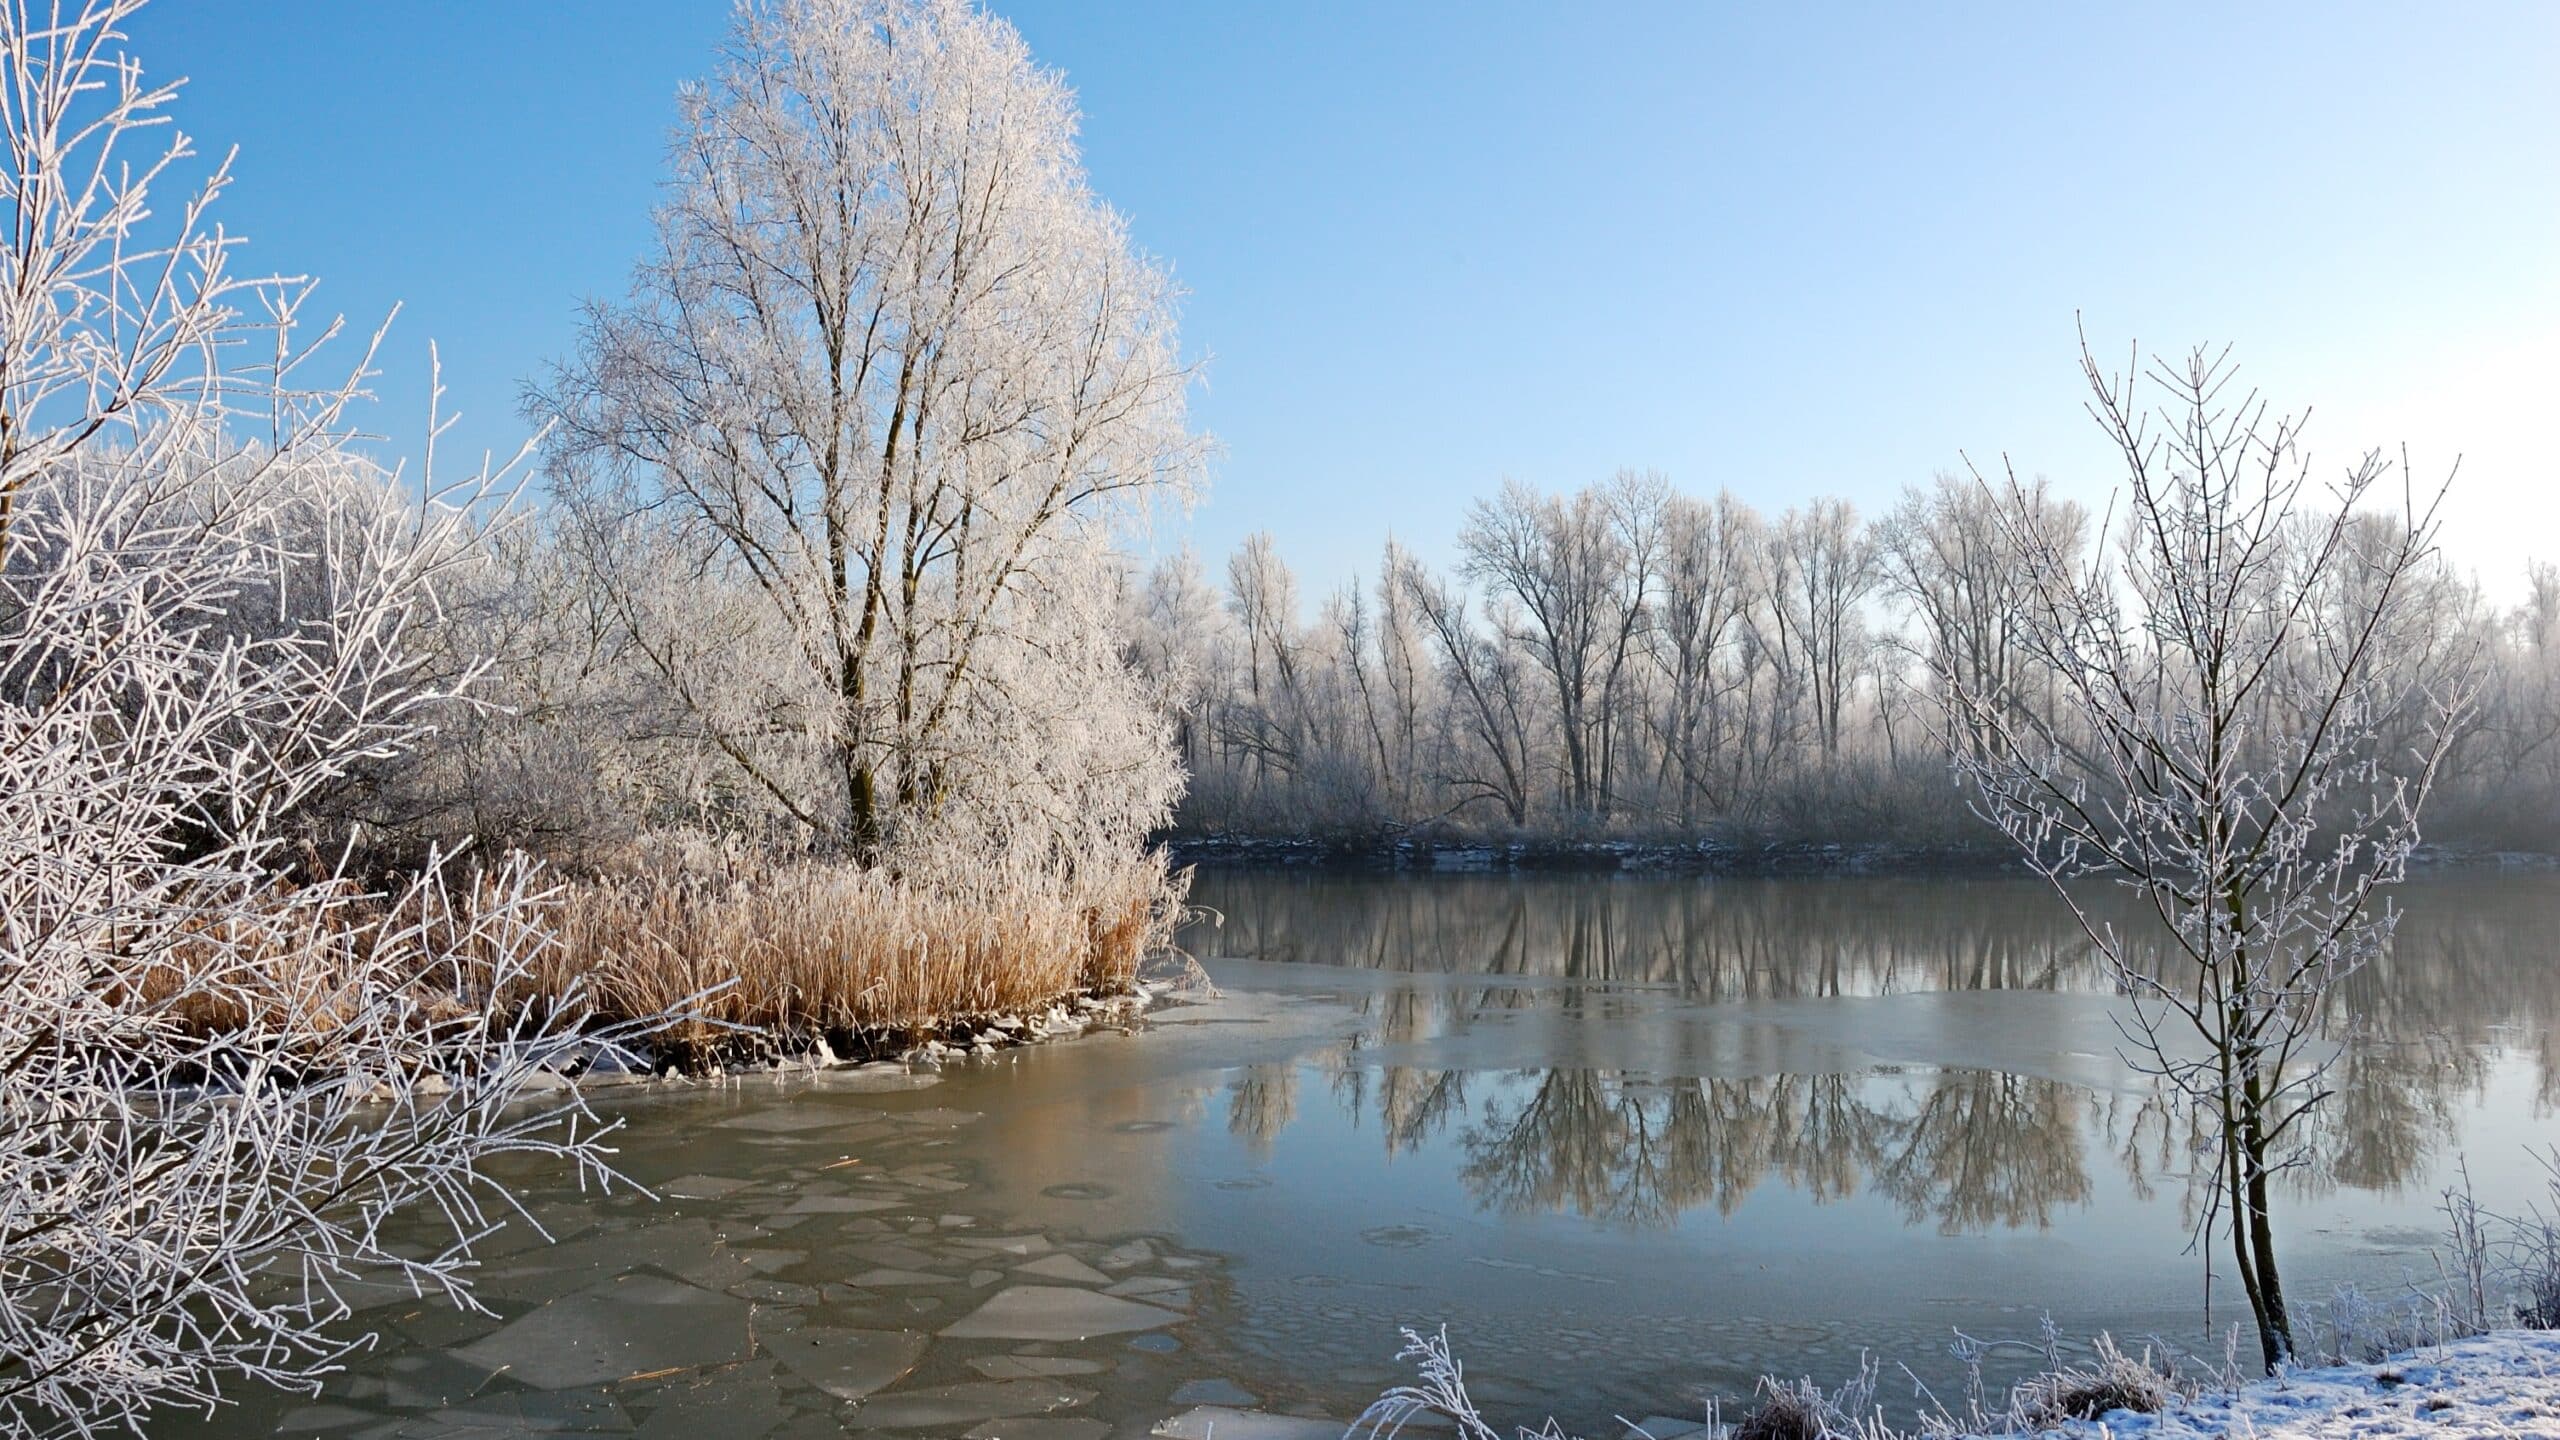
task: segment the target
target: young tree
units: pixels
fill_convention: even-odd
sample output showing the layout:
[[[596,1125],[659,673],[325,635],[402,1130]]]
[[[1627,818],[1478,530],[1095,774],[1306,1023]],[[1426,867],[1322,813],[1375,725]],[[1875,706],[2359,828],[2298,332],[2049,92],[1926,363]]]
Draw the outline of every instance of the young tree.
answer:
[[[741,671],[736,646],[698,647],[687,607],[624,603],[632,638],[692,703],[707,733],[778,807],[825,842],[873,850],[901,811],[932,827],[955,798],[1015,790],[1025,774],[998,768],[976,742],[1011,732],[993,716],[1112,675],[1039,674],[1043,656],[1079,641],[1056,626],[1117,586],[1108,527],[1148,497],[1184,486],[1200,453],[1183,420],[1189,371],[1176,354],[1173,284],[1087,186],[1075,153],[1073,97],[1060,77],[1037,67],[1014,29],[964,0],[763,0],[743,6],[721,71],[685,95],[654,245],[623,302],[590,307],[579,353],[531,403],[558,426],[550,465],[610,587],[630,598],[671,577],[736,593],[768,640],[747,650],[762,671]],[[1122,807],[1141,830],[1168,797],[1161,784]],[[1104,716],[1091,737],[1130,728]]]
[[[430,667],[416,637],[446,581],[479,550],[473,508],[495,498],[489,480],[412,499],[355,451],[340,419],[356,382],[308,391],[294,377],[313,340],[293,325],[307,286],[233,277],[230,238],[205,220],[226,170],[158,216],[152,205],[194,154],[165,118],[175,88],[145,84],[120,31],[140,0],[0,8],[0,596],[0,1278],[0,1434],[130,1435],[165,1406],[210,1407],[240,1379],[312,1390],[350,1347],[344,1287],[357,1278],[466,1302],[471,1249],[514,1204],[486,1170],[495,1155],[541,1152],[601,1171],[597,1132],[579,1108],[509,1108],[581,1039],[578,991],[532,1014],[516,998],[551,941],[534,877],[510,863],[458,895],[430,872],[389,896],[372,895],[304,844],[311,801],[418,739],[469,680]],[[423,1213],[445,1236],[422,1250],[391,1241],[385,1222]]]
[[[2360,512],[2393,472],[2379,453],[2368,454],[2323,493],[2312,488],[2298,420],[2276,417],[2256,394],[2235,397],[2228,352],[2199,351],[2148,372],[2166,400],[2154,417],[2139,405],[2140,366],[2111,377],[2083,350],[2092,409],[2127,468],[2125,515],[2084,566],[2073,558],[2077,524],[2012,476],[1993,490],[2020,600],[2016,643],[2059,695],[2052,709],[2030,704],[1970,666],[1941,664],[1937,677],[1968,723],[1993,741],[1956,755],[1986,814],[2052,879],[2132,999],[2128,1041],[2200,1124],[2209,1201],[2198,1235],[2223,1227],[2271,1369],[2295,1352],[2275,1246],[2271,1180],[2299,1158],[2304,1118],[2329,1094],[2318,1030],[2336,984],[2386,945],[2396,917],[2377,892],[2402,877],[2424,803],[2470,694],[2467,674],[2447,674],[2432,694],[2395,695],[2381,654],[2429,569],[2436,503],[2402,485],[2398,523],[2376,530]],[[2140,894],[2174,948],[2166,969],[2143,965],[2130,938],[2091,916],[2065,882],[2108,875]],[[2393,714],[2413,703],[2423,719],[2405,750],[2386,743]]]

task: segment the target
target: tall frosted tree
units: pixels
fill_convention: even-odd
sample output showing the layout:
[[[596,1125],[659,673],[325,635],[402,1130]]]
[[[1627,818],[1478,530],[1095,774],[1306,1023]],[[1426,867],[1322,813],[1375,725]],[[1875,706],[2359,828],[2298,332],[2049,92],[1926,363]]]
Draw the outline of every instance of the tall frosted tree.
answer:
[[[1089,190],[1076,152],[1073,98],[1060,76],[1037,67],[1015,30],[962,0],[776,0],[743,6],[718,73],[684,94],[653,244],[622,300],[589,308],[578,353],[533,395],[533,409],[558,423],[549,463],[630,636],[768,805],[826,842],[871,851],[906,820],[928,830],[969,812],[1006,832],[1031,814],[1127,834],[1161,815],[1177,781],[1160,726],[1109,635],[1111,528],[1150,498],[1186,485],[1201,448],[1187,428],[1170,274],[1134,249],[1123,221]]]

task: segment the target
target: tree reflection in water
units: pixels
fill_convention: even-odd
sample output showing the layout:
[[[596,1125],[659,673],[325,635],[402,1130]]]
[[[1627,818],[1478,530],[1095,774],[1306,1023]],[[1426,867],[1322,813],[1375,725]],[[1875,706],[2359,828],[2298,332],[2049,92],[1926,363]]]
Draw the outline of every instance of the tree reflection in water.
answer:
[[[2012,990],[2098,993],[2104,981],[2071,919],[2027,881],[1642,881],[1580,877],[1355,878],[1209,874],[1199,890],[1228,920],[1211,953],[1375,971],[1360,999],[1361,1033],[1316,1061],[1339,1105],[1377,1123],[1390,1155],[1450,1136],[1467,1186],[1490,1211],[1572,1214],[1630,1226],[1666,1226],[1692,1210],[1729,1213],[1772,1182],[1817,1204],[1869,1193],[1946,1234],[2040,1227],[2093,1197],[2092,1162],[2110,1158],[2135,1196],[2185,1187],[2188,1139],[2154,1096],[1947,1062],[1833,1074],[1689,1075],[1585,1063],[1526,1070],[1437,1069],[1393,1059],[1492,1023],[1552,1016],[1602,1028],[1648,1003],[1694,1015],[1745,1002]],[[2394,952],[2346,985],[2330,1038],[2344,1047],[2335,1100],[2305,1139],[2310,1162],[2290,1177],[2300,1195],[2342,1186],[2388,1192],[2427,1172],[2460,1107],[2511,1047],[2534,1063],[2543,1105],[2560,1098],[2560,967],[2518,949],[2515,936],[2560,934],[2560,885],[2546,879],[2454,877],[2413,885]],[[1297,1113],[1299,1066],[1251,1067],[1230,1088],[1230,1129],[1263,1153]]]
[[[1928,1078],[1809,1075],[1655,1081],[1588,1070],[1546,1071],[1523,1104],[1493,1103],[1459,1135],[1466,1181],[1486,1207],[1510,1213],[1567,1212],[1634,1225],[1664,1225],[1701,1206],[1728,1214],[1770,1180],[1818,1204],[1870,1190],[1892,1201],[1909,1223],[1933,1222],[1944,1233],[2049,1225],[2055,1207],[2084,1203],[2091,1193],[2081,1142],[2081,1114],[2097,1097],[2054,1081],[1978,1070],[1948,1070]]]

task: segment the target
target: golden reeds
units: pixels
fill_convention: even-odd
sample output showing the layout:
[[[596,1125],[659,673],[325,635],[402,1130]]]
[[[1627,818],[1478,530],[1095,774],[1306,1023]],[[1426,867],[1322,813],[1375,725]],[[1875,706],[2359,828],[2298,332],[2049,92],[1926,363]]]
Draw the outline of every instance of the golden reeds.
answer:
[[[660,1037],[672,1057],[693,1064],[727,1053],[795,1049],[824,1038],[837,1050],[883,1050],[901,1037],[928,1038],[987,1018],[1036,1012],[1077,996],[1127,992],[1145,952],[1166,942],[1182,890],[1158,856],[1135,856],[1117,865],[1085,865],[1076,876],[998,876],[935,884],[846,863],[764,860],[747,854],[712,866],[671,864],[569,883],[558,903],[558,939],[534,970],[535,985],[548,989],[578,976],[603,1018],[620,1020],[689,1009],[695,1017]]]
[[[198,1035],[288,1023],[325,1037],[361,972],[404,976],[423,1021],[489,1005],[509,1014],[561,1015],[575,1025],[621,1026],[681,1014],[650,1036],[661,1060],[690,1068],[729,1059],[830,1049],[844,1056],[890,1054],[916,1041],[974,1032],[996,1017],[1033,1015],[1065,1001],[1130,991],[1142,957],[1168,943],[1184,885],[1155,854],[1079,866],[1075,874],[996,874],[935,882],[844,862],[773,859],[753,850],[684,844],[660,848],[612,873],[556,882],[546,894],[507,893],[530,877],[512,866],[456,888],[420,881],[389,897],[359,897],[343,882],[264,894],[180,931],[180,943],[152,958],[135,957],[110,997],[159,1008]],[[492,984],[501,958],[530,957],[508,980]]]

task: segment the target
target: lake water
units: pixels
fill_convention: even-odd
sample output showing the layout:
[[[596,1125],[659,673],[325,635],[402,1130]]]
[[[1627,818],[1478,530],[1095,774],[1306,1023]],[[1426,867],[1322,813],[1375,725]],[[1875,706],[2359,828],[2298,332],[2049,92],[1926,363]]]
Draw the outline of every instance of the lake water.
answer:
[[[2065,909],[2030,880],[1684,880],[1573,876],[1362,877],[1203,872],[1193,899],[1221,918],[1185,932],[1219,990],[1158,1011],[1144,1033],[1027,1048],[949,1068],[929,1085],[876,1074],[736,1082],[618,1097],[625,1168],[662,1198],[580,1196],[539,1171],[516,1178],[561,1245],[501,1245],[483,1281],[491,1319],[376,1295],[363,1316],[387,1336],[318,1402],[258,1397],[198,1433],[435,1434],[587,1428],[706,1438],[883,1432],[1058,1440],[1134,1435],[1205,1402],[1344,1417],[1394,1378],[1398,1327],[1447,1325],[1480,1396],[1507,1422],[1554,1412],[1591,1434],[1617,1434],[1611,1416],[1693,1415],[1767,1371],[1838,1381],[1866,1349],[1943,1389],[1955,1382],[1950,1336],[2031,1337],[2046,1311],[2061,1328],[2208,1346],[2206,1256],[2189,1253],[2188,1155],[2146,1077],[2119,1057],[2118,1002]],[[2349,982],[2334,1101],[2278,1205],[2282,1259],[2298,1302],[2348,1282],[2382,1296],[2433,1276],[2440,1192],[2464,1160],[2484,1204],[2519,1211],[2543,1189],[2530,1149],[2560,1140],[2560,879],[2464,874],[2410,884],[2394,952]],[[2233,1286],[2215,1291],[2213,1332],[2243,1314]]]

